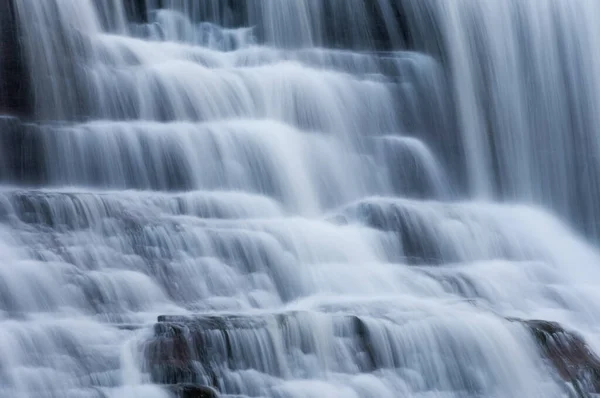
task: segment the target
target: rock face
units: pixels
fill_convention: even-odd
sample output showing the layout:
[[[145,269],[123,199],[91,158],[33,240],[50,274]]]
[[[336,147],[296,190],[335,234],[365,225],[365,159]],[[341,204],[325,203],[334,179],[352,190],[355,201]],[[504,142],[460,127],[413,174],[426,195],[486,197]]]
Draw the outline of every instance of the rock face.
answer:
[[[2,116],[2,112],[18,113],[24,108],[16,107],[17,103],[13,102],[14,98],[3,97],[1,72],[0,74],[0,181],[7,183],[29,185],[38,185],[46,179],[46,173],[45,166],[46,160],[43,154],[43,142],[39,140],[39,129],[32,124],[24,123],[18,118]],[[12,88],[8,92],[14,92]],[[12,84],[8,82],[5,86]]]
[[[147,361],[148,370],[154,382],[162,384],[201,383],[204,381],[196,375],[202,371],[194,366],[194,357],[192,353],[192,348],[188,341],[186,329],[183,325],[169,324],[159,322],[155,326],[155,338],[149,342],[145,347],[145,354]]]
[[[574,332],[566,330],[558,323],[539,320],[521,321],[531,332],[537,342],[542,354],[555,369],[562,379],[571,383],[580,397],[588,397],[590,393],[596,394],[600,392],[600,359],[590,348],[584,339]]]
[[[191,384],[179,384],[177,385],[166,386],[166,389],[178,398],[217,398],[218,394],[215,390],[209,387]]]
[[[215,374],[208,375],[206,371],[210,371],[210,367],[202,365],[197,350],[193,345],[194,341],[190,337],[189,329],[183,322],[171,322],[165,321],[164,317],[159,317],[159,321],[154,327],[155,338],[148,342],[144,348],[147,368],[145,370],[149,372],[153,382],[166,385],[166,389],[179,398],[209,398],[218,397],[218,393],[207,385],[216,385]]]
[[[218,386],[223,376],[222,369],[241,369],[250,367],[276,375],[281,374],[276,356],[267,356],[254,363],[247,363],[248,357],[240,362],[236,355],[235,347],[266,344],[267,352],[273,353],[277,350],[273,341],[281,341],[283,352],[287,352],[290,348],[284,338],[278,338],[289,334],[288,325],[294,325],[294,330],[303,331],[295,328],[302,323],[302,312],[258,316],[218,315],[202,315],[190,317],[180,316],[160,316],[154,328],[154,337],[144,345],[145,368],[154,382],[167,385],[167,389],[179,397],[217,397],[216,392],[207,386]],[[578,397],[588,397],[592,394],[600,393],[600,360],[582,337],[557,323],[540,320],[527,320],[508,317],[508,321],[521,323],[528,329],[539,346],[540,354],[564,381],[571,384]],[[353,341],[352,346],[363,359],[364,371],[373,371],[381,366],[369,329],[359,317],[347,315],[338,317],[333,321],[336,332]],[[299,337],[303,343],[302,351],[310,352],[310,335]]]
[[[0,3],[0,54],[3,54],[0,58],[0,114],[7,114],[18,115],[24,117],[30,116],[32,112],[32,102],[30,98],[29,81],[24,61],[20,40],[19,31],[16,21],[16,11],[12,0],[5,0]]]
[[[286,368],[283,357],[292,357],[294,352],[312,353],[316,354],[320,347],[322,336],[319,332],[319,324],[311,323],[308,313],[300,312],[292,312],[249,316],[231,315],[202,315],[190,317],[172,316],[160,316],[154,328],[154,335],[143,347],[145,362],[144,371],[150,374],[152,381],[159,384],[209,386],[219,388],[228,371],[251,369],[277,377],[285,377]],[[370,333],[364,322],[358,316],[344,315],[330,317],[335,337],[341,337],[352,349],[347,350],[353,357],[350,362],[358,364],[363,371],[373,371],[378,367],[377,354],[372,347]]]
[[[339,48],[353,48],[363,50],[389,50],[401,48],[411,48],[413,41],[412,34],[409,28],[406,12],[401,1],[384,4],[370,0],[358,0],[348,1],[322,0],[316,3],[319,11],[312,16],[315,25],[320,26],[319,32],[312,37],[321,46]],[[203,21],[217,24],[226,27],[256,26],[256,33],[260,41],[274,42],[286,46],[298,45],[301,31],[291,35],[275,35],[276,32],[269,28],[269,20],[264,17],[266,7],[269,2],[260,1],[221,0],[217,2],[199,2],[193,9],[202,9]],[[138,22],[147,22],[148,10],[175,5],[174,9],[178,9],[177,5],[182,2],[167,2],[163,0],[133,0],[128,2],[126,10],[129,19]],[[364,26],[372,27],[363,39],[368,38],[368,43],[361,43],[356,32],[348,28],[356,23],[355,15],[364,14]],[[196,15],[192,12],[191,19],[196,22]],[[286,22],[293,25],[296,21],[291,19]]]

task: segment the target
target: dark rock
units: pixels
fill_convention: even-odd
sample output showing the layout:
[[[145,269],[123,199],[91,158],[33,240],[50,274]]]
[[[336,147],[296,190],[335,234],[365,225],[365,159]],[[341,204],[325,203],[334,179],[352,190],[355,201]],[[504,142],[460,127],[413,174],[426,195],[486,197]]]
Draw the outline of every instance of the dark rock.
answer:
[[[28,117],[32,114],[33,106],[31,99],[31,93],[29,85],[29,77],[25,63],[19,28],[16,16],[16,11],[13,0],[0,1],[0,110],[0,114],[8,114],[17,115],[23,117]]]
[[[47,179],[46,158],[43,142],[40,138],[40,132],[38,127],[32,124],[24,123],[19,119],[14,117],[4,117],[0,116],[0,181],[16,184],[31,185],[39,185]],[[0,113],[2,112],[1,105],[2,99],[0,97]],[[0,86],[2,85],[2,77],[0,74]],[[0,87],[0,96],[2,96],[2,88]],[[15,111],[12,108],[7,111]]]
[[[2,116],[0,108],[0,181],[19,185],[36,186],[83,185],[121,188],[124,186],[143,189],[152,188],[173,191],[183,191],[192,188],[192,178],[180,148],[177,144],[161,146],[158,152],[153,150],[151,140],[139,130],[139,150],[144,154],[142,158],[149,171],[147,175],[151,180],[140,178],[134,173],[128,174],[122,179],[115,179],[104,173],[106,156],[110,157],[116,162],[131,164],[138,155],[135,150],[125,150],[117,145],[100,154],[98,142],[103,140],[104,134],[85,134],[85,139],[77,139],[79,128],[66,128],[63,124],[57,123],[39,124],[25,123],[19,118]],[[64,170],[57,168],[54,160],[63,156],[64,147],[74,152],[73,159],[75,172],[68,176],[64,176]],[[171,165],[159,171],[155,169],[156,165]],[[75,159],[86,159],[79,162]]]
[[[200,315],[188,317],[189,316],[178,316],[162,315],[157,318],[158,323],[155,327],[163,328],[159,325],[173,325],[182,324],[191,330],[220,330],[243,329],[254,329],[266,327],[269,320],[274,318],[280,323],[283,319],[284,315],[278,314],[273,314],[262,317],[258,316],[232,315]]]
[[[396,234],[402,246],[402,257],[399,261],[404,261],[410,264],[432,264],[437,265],[449,262],[455,262],[460,260],[459,254],[447,247],[444,251],[440,246],[435,226],[428,220],[424,218],[410,206],[399,203],[383,203],[364,201],[343,210],[343,215],[352,220],[356,220],[372,228],[387,232],[392,232]]]
[[[186,324],[178,323],[158,322],[154,327],[155,337],[144,344],[143,349],[145,359],[144,370],[149,373],[153,382],[160,384],[179,384],[183,383],[202,384],[216,384],[217,375],[212,364],[217,356],[207,349],[210,345],[203,334],[196,329],[191,330]]]
[[[588,397],[589,393],[600,394],[600,358],[591,349],[583,337],[572,331],[568,331],[558,323],[540,320],[528,320],[510,319],[508,320],[521,322],[529,329],[536,341],[544,358],[555,368],[559,376],[564,380],[571,383],[580,397]]]
[[[319,46],[335,48],[351,48],[370,51],[373,47],[380,50],[401,49],[410,48],[412,44],[412,35],[407,26],[406,15],[400,2],[390,2],[385,6],[371,0],[358,0],[353,3],[354,7],[348,6],[348,2],[342,2],[334,0],[324,0],[319,3],[320,13],[311,16],[314,23],[314,39]],[[293,32],[292,27],[287,33],[279,34],[271,29],[269,21],[265,20],[266,8],[271,4],[265,0],[254,1],[222,0],[218,2],[199,2],[195,8],[196,12],[189,16],[193,22],[207,22],[228,28],[255,26],[258,41],[293,47],[303,44]],[[127,13],[129,18],[134,21],[146,21],[139,16],[151,12],[153,8],[160,9],[167,5],[162,0],[154,0],[148,9],[143,9],[138,0],[134,0]],[[368,33],[360,34],[348,27],[356,23],[356,12],[360,12],[364,20],[364,26],[373,27]],[[180,10],[175,2],[175,9]]]
[[[442,169],[429,149],[422,141],[411,137],[391,136],[385,136],[374,139],[373,153],[376,159],[381,162],[390,173],[390,182],[395,194],[402,197],[422,199],[442,199],[449,196],[450,188],[446,186]]]
[[[127,21],[135,23],[147,23],[148,19],[147,4],[146,0],[128,0],[123,2],[123,7]],[[93,0],[97,10],[99,18],[103,26],[103,28],[109,31],[114,31],[116,27],[114,23],[114,16],[117,15],[116,3],[111,0]]]
[[[158,384],[198,383],[202,383],[206,380],[199,376],[199,372],[192,363],[188,363],[176,360],[167,360],[162,363],[153,365],[149,370],[152,381]]]
[[[142,325],[134,324],[127,324],[123,323],[125,324],[116,324],[114,325],[117,329],[122,330],[133,331],[141,329],[143,327]]]
[[[151,359],[152,363],[164,363],[165,361],[186,363],[191,360],[192,353],[187,341],[187,334],[180,325],[172,324],[159,323],[154,326],[154,331],[157,339],[151,340],[145,348],[147,357]]]
[[[284,356],[298,351],[316,354],[318,349],[314,327],[303,311],[249,316],[237,315],[160,316],[154,328],[154,336],[143,345],[144,369],[155,383],[164,384],[188,383],[215,386],[219,386],[225,371],[247,369],[249,368],[278,377],[285,377],[285,367],[281,362],[280,352],[284,349]],[[381,356],[371,342],[372,338],[368,326],[360,317],[340,314],[332,315],[335,335],[344,338],[353,349],[354,361],[364,372],[373,371],[382,365]],[[260,356],[252,347],[262,346]]]
[[[219,395],[217,391],[210,387],[200,385],[190,384],[177,384],[175,385],[171,385],[165,386],[165,389],[172,393],[174,395],[179,398],[218,398]]]
[[[361,318],[357,316],[353,316],[352,318],[354,321],[352,332],[355,336],[356,346],[358,349],[366,354],[367,364],[363,371],[371,371],[376,369],[378,361],[376,353],[374,348],[372,342],[371,334],[365,322]]]
[[[134,0],[125,2],[125,10],[128,20],[138,23],[148,23],[148,17],[147,2],[143,0]]]

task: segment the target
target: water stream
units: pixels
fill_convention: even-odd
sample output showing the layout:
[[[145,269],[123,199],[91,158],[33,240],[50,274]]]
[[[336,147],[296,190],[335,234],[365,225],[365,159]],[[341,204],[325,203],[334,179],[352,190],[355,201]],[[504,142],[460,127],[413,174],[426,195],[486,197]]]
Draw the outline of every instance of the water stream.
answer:
[[[326,398],[438,398],[569,397],[576,392],[544,356],[527,325],[513,319],[554,321],[584,337],[591,350],[600,350],[600,228],[600,51],[600,2],[593,0],[238,0],[8,0],[15,20],[0,19],[0,38],[13,31],[23,55],[22,87],[29,92],[30,112],[0,112],[0,208],[0,398],[169,397],[169,390],[159,384],[181,382],[181,368],[174,377],[165,366],[156,368],[151,350],[163,325],[182,324],[198,350],[187,382],[211,386],[224,397]],[[16,77],[0,73],[0,87],[15,87]]]

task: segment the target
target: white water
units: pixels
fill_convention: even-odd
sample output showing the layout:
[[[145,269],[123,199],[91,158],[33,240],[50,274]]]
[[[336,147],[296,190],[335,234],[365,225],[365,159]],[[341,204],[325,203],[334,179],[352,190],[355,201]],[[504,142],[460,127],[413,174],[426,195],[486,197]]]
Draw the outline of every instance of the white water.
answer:
[[[237,315],[261,327],[231,327],[226,336],[209,330],[206,344],[217,347],[200,377],[226,396],[294,398],[331,397],[567,397],[567,388],[554,369],[545,363],[526,327],[506,317],[557,321],[583,335],[592,348],[600,349],[600,253],[568,224],[573,224],[594,237],[596,185],[595,143],[595,72],[600,65],[593,49],[596,5],[593,1],[530,0],[518,2],[378,2],[391,51],[374,51],[380,46],[367,2],[356,0],[282,0],[238,1],[147,1],[149,23],[132,23],[121,0],[15,0],[25,45],[36,111],[29,124],[2,117],[0,218],[0,397],[169,397],[165,389],[151,383],[144,351],[158,315]],[[410,50],[394,13],[401,3],[423,52]],[[589,106],[574,117],[564,103],[569,99]],[[578,54],[573,62],[554,51],[567,49]],[[549,32],[568,43],[549,44]],[[481,61],[489,63],[489,75],[480,75]],[[439,33],[421,33],[433,22]],[[532,41],[528,46],[517,42],[520,34]],[[558,21],[572,32],[555,31]],[[244,8],[223,11],[230,2]],[[520,54],[530,46],[541,54]]]

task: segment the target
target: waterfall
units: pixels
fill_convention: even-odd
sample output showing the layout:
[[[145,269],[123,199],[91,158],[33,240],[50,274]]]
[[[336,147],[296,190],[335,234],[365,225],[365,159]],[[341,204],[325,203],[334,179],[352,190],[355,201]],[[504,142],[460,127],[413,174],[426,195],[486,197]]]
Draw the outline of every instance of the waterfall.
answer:
[[[0,7],[0,351],[0,397],[94,398],[167,397],[378,398],[590,397],[600,393],[600,254],[598,247],[600,212],[600,78],[599,30],[600,4],[596,0],[103,0],[7,0]]]

